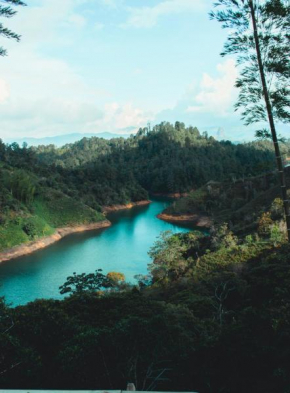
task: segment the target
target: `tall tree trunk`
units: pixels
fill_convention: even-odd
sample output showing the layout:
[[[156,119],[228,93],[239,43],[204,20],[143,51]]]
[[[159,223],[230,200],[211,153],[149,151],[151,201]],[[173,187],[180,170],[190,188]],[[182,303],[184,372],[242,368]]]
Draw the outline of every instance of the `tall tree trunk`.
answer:
[[[249,0],[249,4],[254,34],[255,46],[256,50],[259,69],[262,85],[263,91],[269,123],[273,141],[274,145],[275,153],[279,175],[283,201],[284,209],[286,217],[286,223],[288,238],[288,242],[290,242],[290,217],[289,202],[287,194],[286,182],[285,175],[283,167],[283,163],[281,155],[274,122],[271,102],[270,100],[269,93],[265,76],[264,68],[261,55],[260,45],[256,20],[255,11],[253,0]]]

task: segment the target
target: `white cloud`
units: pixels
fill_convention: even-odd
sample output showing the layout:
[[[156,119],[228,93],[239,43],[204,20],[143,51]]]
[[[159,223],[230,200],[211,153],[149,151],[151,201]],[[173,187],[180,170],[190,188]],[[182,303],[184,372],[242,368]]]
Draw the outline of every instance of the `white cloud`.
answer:
[[[141,75],[143,73],[143,69],[142,68],[138,68],[138,67],[134,69],[132,73],[134,74],[132,75]]]
[[[187,12],[195,12],[204,9],[205,4],[204,0],[165,0],[156,5],[152,7],[129,7],[127,8],[130,15],[125,24],[122,25],[122,27],[149,28],[150,28],[156,25],[160,17],[162,16]]]
[[[134,107],[131,103],[124,104],[112,103],[111,93],[93,85],[91,80],[86,81],[86,75],[82,76],[67,62],[58,58],[49,57],[43,54],[43,49],[47,43],[53,42],[53,47],[65,45],[74,37],[72,31],[78,34],[78,30],[86,24],[86,20],[81,14],[77,14],[76,6],[93,0],[61,0],[42,0],[42,7],[26,7],[18,16],[17,26],[11,26],[14,30],[19,31],[24,35],[21,43],[14,49],[13,44],[8,57],[2,60],[1,69],[4,79],[0,79],[0,138],[49,136],[77,132],[82,133],[91,132],[114,131],[131,126],[140,126],[146,124],[147,117],[141,110]],[[93,28],[100,30],[105,26],[97,22]],[[65,36],[65,28],[69,25],[70,36]],[[113,6],[113,1],[103,1],[109,6]]]
[[[0,123],[2,132],[0,137],[23,136],[41,136],[52,135],[60,133],[69,133],[78,131],[84,127],[87,123],[103,117],[103,113],[97,106],[90,103],[80,102],[72,100],[56,99],[52,101],[40,100],[31,100],[25,101],[19,107],[19,100],[9,100],[0,107],[0,114],[1,118]],[[9,129],[9,133],[4,131]]]
[[[94,24],[94,29],[97,30],[103,30],[105,26],[104,24],[100,23],[98,23],[98,22]]]
[[[86,18],[80,15],[76,14],[73,14],[68,17],[68,22],[72,24],[76,27],[79,28],[83,28],[86,24]]]
[[[2,79],[0,79],[0,103],[5,101],[9,96],[9,89],[8,85],[6,81]]]
[[[116,8],[118,4],[119,1],[117,0],[100,0],[101,4],[102,4],[111,8]]]
[[[83,15],[87,16],[90,27],[99,30],[103,29],[102,19],[97,18],[92,21],[85,4],[102,3],[107,7],[124,6],[123,0],[48,0],[41,0],[38,7],[31,6],[19,9],[19,14],[7,22],[10,28],[23,35],[20,45],[9,40],[3,44],[8,46],[9,56],[1,60],[0,99],[0,137],[46,136],[76,132],[93,132],[110,131],[114,132],[127,127],[142,127],[154,116],[140,109],[141,104],[136,108],[130,101],[134,98],[123,99],[115,99],[119,102],[113,102],[112,93],[99,88],[94,83],[94,78],[79,74],[81,68],[76,69],[70,65],[75,63],[69,56],[68,61],[61,60],[63,47],[67,53],[69,48],[74,48],[75,38],[82,37],[82,28],[87,22]],[[217,67],[220,74],[217,78],[204,73],[202,81],[191,86],[186,95],[171,112],[174,120],[182,120],[182,116],[193,116],[198,115],[208,119],[211,112],[213,118],[219,118],[230,110],[233,94],[232,84],[234,72],[233,64],[225,62]],[[198,12],[208,0],[158,0],[153,7],[131,7],[126,25],[136,27],[152,27],[164,16],[190,12]],[[143,71],[134,64],[129,64],[128,69],[138,82]],[[49,57],[46,53],[57,53],[58,58]],[[166,115],[159,120],[171,120]],[[114,92],[115,86],[107,83]],[[98,74],[96,80],[102,80]]]
[[[67,43],[70,38],[58,32],[65,32],[68,25],[70,34],[75,35],[86,23],[86,19],[81,15],[76,13],[76,6],[88,0],[43,0],[42,7],[27,7],[19,10],[19,14],[10,20],[16,25],[11,24],[10,28],[24,35],[20,44],[7,41],[9,56],[1,60],[1,73],[3,77],[0,81],[0,137],[18,137],[62,134],[74,132],[82,132],[90,123],[95,122],[103,117],[103,101],[110,99],[110,93],[91,84],[72,67],[66,61],[44,55],[45,46],[52,41],[55,48]]]
[[[49,41],[53,41],[57,45],[63,40],[59,34],[60,27],[72,22],[70,19],[74,14],[74,10],[79,1],[71,0],[42,0],[41,6],[31,6],[18,9],[18,14],[13,18],[7,20],[5,24],[13,30],[22,35],[22,41],[21,45],[43,45]]]
[[[237,69],[236,69],[234,60],[230,59],[221,64],[218,64],[217,69],[220,75],[218,78],[214,78],[206,73],[203,74],[203,77],[199,87],[199,91],[193,96],[193,103],[187,107],[187,112],[204,113],[209,113],[218,115],[222,117],[228,115],[229,111],[232,111],[232,106],[237,95],[237,91],[234,86],[238,73]]]
[[[91,124],[91,127],[96,131],[112,131],[117,132],[120,130],[133,127],[137,130],[140,127],[144,127],[147,123],[153,117],[151,113],[146,113],[140,109],[133,106],[132,103],[120,104],[112,102],[105,105],[103,118]]]
[[[234,86],[238,72],[232,59],[228,59],[222,63],[218,64],[216,68],[218,73],[215,77],[212,74],[204,73],[200,81],[195,80],[188,86],[183,95],[176,103],[174,107],[162,111],[156,115],[156,123],[164,120],[174,122],[177,120],[182,121],[189,125],[197,126],[201,130],[206,130],[215,133],[220,127],[224,128],[226,136],[236,140],[242,138],[237,135],[254,135],[243,124],[238,114],[234,110],[233,106],[236,101],[238,91]]]
[[[66,99],[54,99],[53,101],[39,100],[32,100],[24,101],[20,107],[18,100],[13,100],[10,98],[4,104],[0,105],[0,127],[2,131],[0,137],[4,139],[14,137],[40,137],[74,133],[95,133],[107,131],[118,133],[124,133],[124,129],[137,129],[145,126],[152,116],[135,107],[131,103],[123,104],[119,104],[115,102],[105,104],[104,107],[96,105],[92,103]]]

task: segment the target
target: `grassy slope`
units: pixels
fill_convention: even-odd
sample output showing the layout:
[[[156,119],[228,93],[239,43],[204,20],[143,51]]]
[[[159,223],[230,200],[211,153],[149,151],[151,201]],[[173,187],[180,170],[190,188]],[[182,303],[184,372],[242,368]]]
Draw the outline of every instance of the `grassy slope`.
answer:
[[[87,224],[104,220],[104,216],[86,205],[71,198],[58,191],[50,190],[47,193],[36,198],[33,204],[35,214],[43,218],[47,223],[53,227],[58,227],[71,226],[81,224]]]
[[[36,240],[44,236],[48,236],[54,233],[57,227],[73,226],[81,224],[87,224],[104,220],[104,216],[100,213],[81,203],[76,201],[60,192],[50,189],[45,189],[35,199],[33,203],[29,206],[18,202],[19,208],[17,212],[10,210],[5,213],[5,221],[0,226],[0,251],[28,242],[32,240]],[[33,232],[29,235],[24,229],[27,225],[33,228]]]

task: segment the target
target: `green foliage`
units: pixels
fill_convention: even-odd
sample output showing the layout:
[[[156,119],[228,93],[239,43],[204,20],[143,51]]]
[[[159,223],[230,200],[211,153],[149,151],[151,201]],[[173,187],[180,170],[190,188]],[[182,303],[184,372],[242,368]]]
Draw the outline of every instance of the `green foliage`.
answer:
[[[177,234],[173,235],[171,231],[166,231],[161,233],[158,239],[151,248],[148,254],[152,258],[152,263],[147,266],[150,274],[149,277],[138,277],[142,287],[151,276],[153,283],[158,282],[164,283],[176,280],[183,276],[189,270],[189,265],[192,261],[192,257],[188,257],[191,255],[198,258],[200,245],[198,239],[204,235],[195,232],[184,234]],[[204,237],[205,242],[209,244],[207,237]]]
[[[229,178],[233,175],[239,178],[243,174],[257,174],[262,170],[258,167],[263,162],[273,162],[273,152],[268,141],[242,145],[234,145],[227,141],[218,142],[211,138],[200,134],[196,128],[179,126],[175,127],[169,123],[164,122],[154,127],[150,132],[146,129],[127,139],[118,138],[108,141],[98,138],[84,139],[71,145],[67,145],[57,149],[52,146],[34,148],[40,163],[48,165],[54,162],[57,167],[51,169],[56,172],[55,176],[49,176],[49,186],[56,185],[66,193],[68,189],[80,198],[86,198],[86,203],[90,203],[94,199],[101,206],[138,200],[147,198],[147,192],[162,193],[183,192],[192,190],[210,180],[223,180]],[[231,167],[232,174],[227,170]]]
[[[253,244],[254,240],[252,235],[248,235],[245,237],[245,241],[247,245],[249,245]]]
[[[272,219],[275,220],[283,218],[284,214],[283,202],[281,198],[275,198],[271,206],[270,210]]]
[[[285,238],[285,237],[280,227],[276,224],[273,224],[270,230],[270,239],[276,247],[279,243],[282,243]]]
[[[287,0],[269,0],[261,2],[250,0],[241,0],[233,1],[219,0],[214,4],[220,9],[216,12],[211,12],[210,17],[222,23],[222,27],[232,29],[224,46],[222,55],[237,54],[237,64],[243,67],[236,84],[240,91],[236,109],[243,108],[242,117],[247,125],[255,122],[268,121],[264,93],[260,75],[259,60],[254,34],[254,29],[251,22],[251,8],[253,6],[258,34],[259,48],[263,62],[263,71],[265,75],[267,88],[269,92],[271,104],[273,110],[272,114],[275,118],[286,122],[290,120],[289,106],[290,102],[289,75],[290,58],[289,39],[289,22],[290,8]],[[259,136],[268,134],[262,130],[258,132]]]
[[[0,251],[13,247],[44,236],[48,236],[54,233],[54,229],[42,218],[38,216],[32,215],[34,216],[22,217],[18,217],[11,219],[7,219],[7,222],[3,223],[0,227]]]
[[[1,0],[1,2],[5,4],[4,5],[0,5],[0,17],[10,18],[14,16],[16,12],[10,5],[10,4],[15,5],[25,6],[26,5],[23,1],[19,0]],[[13,39],[17,41],[20,41],[20,35],[17,34],[0,24],[0,35],[10,39]],[[8,52],[2,47],[0,47],[0,56],[5,56]]]
[[[255,133],[256,138],[258,138],[264,140],[264,139],[268,139],[272,140],[272,136],[270,132],[266,129],[261,129],[263,130],[257,130]],[[279,136],[278,141],[282,143],[284,143],[286,142],[286,138]]]
[[[34,196],[36,189],[35,179],[30,175],[26,172],[22,170],[14,171],[10,176],[7,185],[11,191],[12,195],[20,201],[29,204],[33,202]]]
[[[187,267],[179,277],[167,277],[167,286],[156,283],[141,290],[131,289],[121,293],[107,292],[105,296],[97,296],[96,291],[106,286],[104,282],[107,278],[99,271],[91,275],[73,275],[65,288],[69,287],[74,296],[70,296],[61,301],[38,300],[12,310],[3,304],[0,308],[0,329],[1,352],[0,372],[6,370],[1,381],[1,386],[5,389],[28,386],[38,389],[94,389],[100,386],[116,389],[130,381],[134,382],[138,390],[181,391],[198,391],[207,393],[222,391],[241,393],[248,391],[262,392],[287,391],[290,380],[289,356],[290,308],[290,268],[289,261],[290,250],[287,244],[274,247],[269,243],[257,244],[249,241],[232,249],[227,248],[206,252],[211,242],[211,237],[197,237],[190,233],[181,235],[179,239],[173,234],[172,244],[174,248],[178,244],[187,245],[181,255]],[[165,233],[155,246],[153,253],[155,259],[164,254],[166,246],[170,248],[170,235]],[[6,334],[1,333],[12,326],[13,321],[13,326]],[[11,367],[18,363],[22,366]]]
[[[63,285],[59,287],[61,294],[69,293],[76,294],[81,294],[85,292],[96,292],[102,288],[107,288],[112,287],[112,280],[103,274],[101,273],[103,269],[98,269],[95,273],[91,273],[87,274],[84,273],[80,274],[73,273],[73,276],[69,276],[66,281]]]
[[[186,250],[186,245],[182,242],[182,238],[178,235],[172,235],[172,232],[166,231],[162,232],[159,238],[151,248],[148,254],[153,260],[153,264],[149,264],[149,270],[153,277],[153,282],[163,279],[167,277],[171,274],[179,275],[183,272],[184,268],[184,261],[183,254]]]
[[[282,199],[277,197],[280,195],[276,173],[270,172],[260,176],[239,179],[234,182],[230,181],[220,182],[209,182],[204,186],[192,192],[186,197],[176,201],[163,212],[167,214],[178,215],[188,214],[191,215],[209,216],[212,221],[220,225],[225,221],[230,223],[233,232],[241,234],[247,234],[257,228],[260,216],[266,211],[270,211],[272,220],[281,220],[284,216]]]
[[[54,227],[60,227],[78,224],[87,224],[100,221],[104,219],[104,216],[100,213],[85,205],[65,195],[61,192],[49,189],[45,189],[41,196],[36,199],[33,205],[35,213],[46,220],[48,224]]]
[[[25,233],[30,237],[28,238],[35,239],[33,238],[37,235],[37,231],[36,227],[33,222],[29,221],[24,224],[22,228]]]
[[[0,228],[0,251],[2,251],[8,248],[10,248],[20,244],[28,242],[30,239],[20,226],[12,223],[13,222],[8,222],[10,223],[5,223],[5,225],[1,225]]]
[[[221,22],[224,28],[230,28],[231,32],[228,36],[222,55],[237,54],[237,64],[244,66],[236,85],[240,90],[236,110],[243,109],[242,116],[246,125],[267,121],[270,133],[266,129],[257,131],[257,136],[267,138],[271,135],[274,147],[285,213],[288,240],[290,243],[290,209],[286,189],[286,182],[280,148],[276,130],[275,121],[290,122],[290,90],[289,86],[290,52],[289,38],[290,20],[290,8],[288,0],[267,0],[262,2],[254,0],[218,0],[215,5],[222,7],[219,11],[210,13],[211,17]]]
[[[270,212],[265,212],[267,213],[263,213],[258,223],[258,232],[260,236],[267,237],[270,235],[272,227],[274,223],[272,219],[271,220],[271,216]]]
[[[211,243],[214,250],[219,250],[217,249],[224,248],[231,249],[237,246],[238,239],[237,238],[233,233],[233,232],[229,230],[228,225],[227,223],[223,223],[223,224],[218,226],[217,228],[213,228],[212,231],[212,241]]]
[[[104,216],[100,213],[85,205],[79,201],[71,198],[59,191],[49,188],[41,186],[39,178],[26,169],[20,170],[8,166],[0,168],[0,251],[41,237],[51,235],[54,231],[53,227],[58,227],[71,225],[86,224],[103,220]]]
[[[16,144],[2,147],[2,154],[4,161],[11,166],[33,171],[38,176],[40,185],[58,190],[71,197],[84,203],[97,210],[102,206],[127,203],[148,198],[148,192],[159,193],[185,192],[196,188],[211,180],[223,180],[258,174],[265,170],[261,163],[269,163],[268,168],[273,168],[273,155],[271,144],[266,141],[262,141],[246,144],[234,145],[227,141],[218,142],[204,135],[200,135],[196,128],[174,127],[169,123],[164,122],[154,127],[151,131],[125,139],[120,138],[107,141],[101,138],[86,138],[71,145],[67,145],[57,149],[53,146],[41,146],[37,148],[21,148]]]

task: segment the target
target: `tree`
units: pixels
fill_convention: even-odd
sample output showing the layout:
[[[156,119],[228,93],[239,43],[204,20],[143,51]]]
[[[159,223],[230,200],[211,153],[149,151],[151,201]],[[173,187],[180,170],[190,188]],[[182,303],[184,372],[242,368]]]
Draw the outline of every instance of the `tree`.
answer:
[[[186,250],[186,245],[178,234],[174,234],[170,231],[163,231],[158,238],[158,239],[150,249],[148,253],[150,257],[154,262],[148,265],[149,271],[153,278],[153,281],[157,281],[164,278],[168,277],[170,275],[175,277],[179,277],[187,268],[187,262],[183,255]]]
[[[117,286],[125,282],[125,276],[124,274],[119,272],[116,272],[112,271],[114,272],[109,272],[106,276],[112,283],[113,285]]]
[[[4,17],[9,18],[13,17],[17,12],[9,5],[17,5],[26,6],[26,5],[23,1],[19,0],[0,0],[0,16]],[[20,40],[21,36],[12,31],[5,27],[4,27],[2,23],[0,23],[0,35],[5,37],[9,39],[13,39],[19,42]],[[0,47],[0,56],[5,56],[7,55],[7,51],[2,47]],[[2,6],[1,3],[5,3]]]
[[[265,129],[257,131],[256,136],[269,138],[273,141],[283,200],[289,243],[290,241],[290,217],[286,183],[281,154],[275,125],[275,121],[290,122],[290,90],[289,86],[290,68],[290,37],[289,33],[290,23],[290,6],[288,0],[264,0],[259,2],[255,0],[217,0],[215,5],[223,8],[215,12],[211,12],[210,17],[222,23],[222,28],[230,28],[231,32],[224,46],[224,50],[220,55],[237,54],[237,64],[244,66],[235,85],[240,89],[238,100],[235,106],[236,110],[243,108],[242,117],[246,125],[267,120],[271,132]]]
[[[95,292],[103,288],[108,288],[112,286],[111,280],[102,273],[102,269],[98,269],[94,273],[84,274],[86,273],[79,274],[73,273],[73,276],[69,276],[66,281],[63,285],[59,287],[61,294],[70,293],[76,294],[80,294],[86,292]]]
[[[32,202],[33,201],[36,189],[36,184],[35,179],[24,171],[22,170],[15,170],[11,176],[10,179],[10,184],[9,184],[11,192],[12,195],[19,200],[28,204]]]
[[[231,249],[237,246],[238,241],[237,237],[233,234],[233,232],[229,230],[228,225],[227,223],[224,223],[215,228],[212,229],[212,236],[211,243],[213,250],[217,250],[222,248]]]
[[[270,212],[266,212],[265,214],[264,212],[258,222],[258,234],[263,237],[269,237],[271,232],[271,229],[274,224],[274,223],[271,217],[271,213]]]

